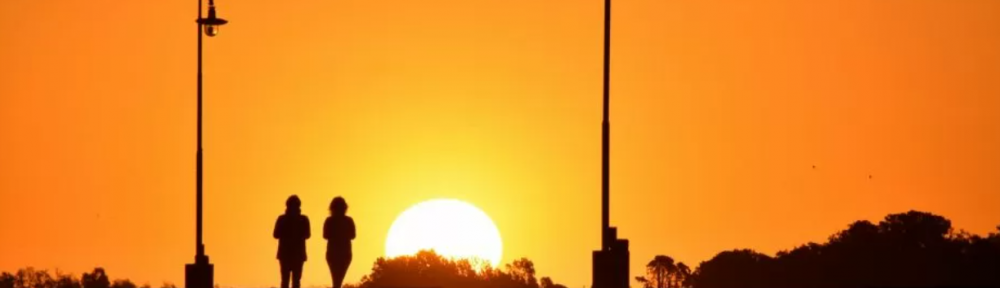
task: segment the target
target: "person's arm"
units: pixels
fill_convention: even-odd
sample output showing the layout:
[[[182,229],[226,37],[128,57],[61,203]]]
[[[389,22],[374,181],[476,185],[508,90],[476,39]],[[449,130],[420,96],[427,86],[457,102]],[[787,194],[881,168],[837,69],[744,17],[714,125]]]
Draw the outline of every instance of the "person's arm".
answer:
[[[354,240],[356,236],[356,231],[354,222],[352,218],[348,218],[349,228],[349,232],[348,230],[349,235],[348,235],[350,240]]]
[[[304,239],[309,239],[311,236],[311,228],[310,223],[308,217],[303,216],[305,221],[304,220],[305,224]]]
[[[280,215],[276,221],[275,226],[273,233],[273,237],[276,239],[280,239],[281,234],[283,234],[282,223]]]
[[[329,228],[330,223],[330,219],[329,218],[324,222],[323,231],[323,238],[326,239],[330,239],[330,226]]]

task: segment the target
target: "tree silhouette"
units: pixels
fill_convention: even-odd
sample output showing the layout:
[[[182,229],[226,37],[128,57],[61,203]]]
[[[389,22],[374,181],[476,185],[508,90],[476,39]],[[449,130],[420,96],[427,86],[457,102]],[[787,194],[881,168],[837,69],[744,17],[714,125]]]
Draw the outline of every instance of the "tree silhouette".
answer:
[[[676,272],[674,276],[675,282],[675,287],[689,287],[691,283],[690,284],[691,269],[686,264],[682,262],[678,262],[676,265]]]
[[[676,268],[674,261],[671,257],[663,255],[656,255],[646,266],[649,284],[654,288],[670,288],[670,279]]]
[[[76,279],[71,275],[66,274],[62,274],[57,272],[55,283],[55,288],[82,288],[81,282],[77,279]]]
[[[14,285],[16,280],[16,276],[13,274],[7,272],[3,272],[1,273],[0,274],[0,288],[14,288]]]
[[[539,282],[540,288],[567,288],[566,286],[559,284],[554,283],[549,277],[542,277]]]
[[[72,274],[64,274],[58,271],[53,276],[46,270],[38,270],[31,267],[19,269],[16,273],[0,272],[0,288],[85,288],[89,287],[102,288],[137,288],[135,284],[126,279],[122,280],[115,280],[112,285],[109,279],[103,268],[96,268],[90,273],[84,273],[80,279],[75,278]],[[177,288],[173,284],[165,283],[163,288]],[[149,288],[148,284],[141,286],[141,288]]]
[[[751,250],[725,251],[700,265],[692,276],[690,284],[697,288],[732,287],[828,287],[832,288],[877,287],[936,287],[951,286],[1000,287],[1000,240],[993,234],[985,238],[962,231],[954,232],[949,219],[926,212],[910,211],[905,213],[890,214],[877,224],[866,221],[858,221],[831,236],[826,244],[810,243],[777,253],[775,259]]]
[[[20,270],[16,273],[15,288],[55,288],[55,281],[46,270],[37,270],[32,267],[28,267]]]
[[[525,287],[534,288],[538,288],[538,284],[535,277],[535,270],[533,262],[525,258],[521,258],[514,261],[506,266],[512,278],[516,281],[523,283]]]
[[[129,280],[126,279],[122,280],[114,280],[110,287],[113,288],[137,288],[137,286]]]
[[[99,268],[99,267],[94,269],[91,273],[84,273],[81,278],[83,288],[110,288],[110,282],[108,277],[103,268]]]
[[[697,287],[723,288],[734,287],[747,287],[751,288],[760,287],[768,287],[767,279],[771,277],[768,272],[774,259],[766,255],[747,249],[741,250],[725,251],[720,253],[710,260],[701,264],[697,271],[698,276],[696,281]]]
[[[675,263],[673,258],[665,255],[656,255],[646,266],[646,275],[635,277],[636,281],[640,283],[644,288],[664,288],[687,287],[691,286],[691,268],[682,262]]]
[[[543,277],[540,284],[536,279],[536,274],[533,262],[525,258],[519,259],[505,266],[505,270],[494,268],[487,264],[475,265],[467,259],[454,260],[445,258],[431,251],[420,251],[414,256],[403,256],[389,259],[381,258],[377,259],[370,274],[364,276],[357,287],[362,288],[389,287],[430,287],[453,288],[467,287],[472,288],[564,288],[564,286],[554,283],[549,277]]]

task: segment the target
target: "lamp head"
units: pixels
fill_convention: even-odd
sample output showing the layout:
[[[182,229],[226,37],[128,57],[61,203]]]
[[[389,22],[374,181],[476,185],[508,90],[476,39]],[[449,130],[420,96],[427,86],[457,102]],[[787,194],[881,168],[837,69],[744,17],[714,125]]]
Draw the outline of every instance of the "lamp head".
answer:
[[[217,17],[214,5],[209,4],[208,17],[199,19],[197,21],[199,24],[204,25],[204,33],[210,37],[215,36],[219,33],[220,27],[228,22],[227,20]]]

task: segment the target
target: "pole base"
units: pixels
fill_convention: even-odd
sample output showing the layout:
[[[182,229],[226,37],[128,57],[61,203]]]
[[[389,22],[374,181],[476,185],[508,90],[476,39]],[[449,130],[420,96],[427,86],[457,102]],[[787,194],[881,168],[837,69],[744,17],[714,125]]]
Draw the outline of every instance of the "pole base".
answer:
[[[629,270],[629,261],[628,240],[622,239],[615,239],[610,248],[603,250],[593,251],[593,261],[592,288],[626,288],[630,287]]]
[[[196,259],[195,263],[185,265],[185,288],[213,288],[214,284],[214,265],[210,264],[206,255],[198,255]]]

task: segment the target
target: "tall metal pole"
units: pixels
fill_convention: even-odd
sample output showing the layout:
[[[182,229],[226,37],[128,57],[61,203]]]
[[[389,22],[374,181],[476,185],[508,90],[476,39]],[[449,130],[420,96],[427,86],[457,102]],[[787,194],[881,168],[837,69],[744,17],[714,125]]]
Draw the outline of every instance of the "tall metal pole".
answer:
[[[197,58],[197,137],[196,172],[196,262],[200,262],[202,258],[205,258],[203,241],[202,222],[203,214],[202,210],[203,202],[203,161],[202,138],[202,36],[202,30],[203,26],[200,22],[198,25]],[[202,0],[198,0],[198,19],[202,19]]]
[[[614,241],[609,234],[610,224],[609,225],[610,201],[609,187],[610,183],[609,173],[610,167],[609,163],[610,139],[609,109],[610,99],[609,91],[610,59],[610,48],[611,0],[605,0],[604,19],[604,44],[603,67],[603,110],[602,133],[602,235],[602,250],[608,250]]]
[[[209,0],[209,19],[202,19],[202,0],[198,0],[197,37],[197,115],[197,134],[196,139],[197,143],[196,158],[196,248],[195,263],[185,265],[185,288],[211,288],[214,284],[214,266],[209,262],[209,258],[205,253],[203,241],[203,149],[202,145],[203,123],[203,75],[202,71],[203,37],[203,28],[227,23],[227,21],[214,17],[213,1]],[[215,31],[208,35],[213,36]]]
[[[593,288],[629,288],[629,262],[630,256],[628,248],[628,240],[617,238],[617,228],[611,227],[609,222],[610,214],[610,62],[611,30],[611,0],[604,0],[605,5],[604,10],[603,95],[602,142],[602,248],[593,252]]]

